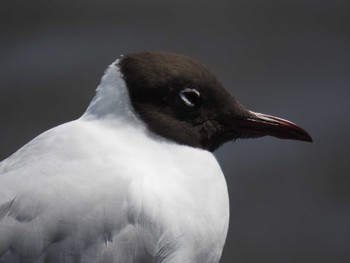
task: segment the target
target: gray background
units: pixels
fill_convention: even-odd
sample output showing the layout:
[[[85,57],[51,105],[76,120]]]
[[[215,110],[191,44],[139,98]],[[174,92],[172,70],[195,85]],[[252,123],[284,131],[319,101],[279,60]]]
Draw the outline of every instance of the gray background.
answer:
[[[47,129],[80,116],[88,105],[105,67],[122,53],[143,50],[164,50],[184,53],[200,60],[216,73],[226,88],[230,90],[242,104],[253,110],[283,117],[298,123],[310,132],[315,140],[313,144],[269,138],[237,141],[226,145],[216,152],[227,179],[231,200],[231,222],[222,262],[350,262],[350,205],[349,118],[350,20],[350,1],[293,0],[247,1],[240,0],[222,1],[106,1],[77,1],[1,1],[0,17],[1,38],[0,45],[0,158],[4,159],[25,143]]]

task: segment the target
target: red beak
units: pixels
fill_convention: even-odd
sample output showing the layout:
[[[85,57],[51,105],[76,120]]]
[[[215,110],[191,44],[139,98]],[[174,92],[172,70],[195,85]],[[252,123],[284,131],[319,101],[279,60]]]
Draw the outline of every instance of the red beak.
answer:
[[[304,141],[311,142],[313,141],[311,137],[308,132],[303,129],[295,124],[287,120],[265,114],[257,113],[250,111],[250,116],[240,120],[236,120],[234,129],[244,134],[250,135],[252,137],[258,137],[267,135],[272,136],[283,139],[288,139]]]

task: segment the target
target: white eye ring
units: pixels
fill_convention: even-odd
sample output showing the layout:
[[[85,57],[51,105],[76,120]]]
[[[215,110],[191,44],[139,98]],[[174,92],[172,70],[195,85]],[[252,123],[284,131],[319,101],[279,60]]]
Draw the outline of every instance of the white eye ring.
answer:
[[[199,98],[200,97],[200,93],[195,89],[186,88],[180,91],[180,95],[181,99],[185,102],[185,104],[191,107],[194,107],[195,105],[194,103],[189,100],[186,96],[186,93],[191,93],[191,92],[196,94]]]

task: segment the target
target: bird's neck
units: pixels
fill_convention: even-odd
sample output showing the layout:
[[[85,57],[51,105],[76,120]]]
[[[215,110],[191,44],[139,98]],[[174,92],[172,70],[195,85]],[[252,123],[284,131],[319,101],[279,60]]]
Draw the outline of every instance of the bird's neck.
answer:
[[[111,123],[109,124],[144,126],[143,124],[135,114],[130,103],[127,87],[118,66],[118,59],[108,67],[99,85],[96,90],[96,94],[81,119],[86,120],[93,120]]]

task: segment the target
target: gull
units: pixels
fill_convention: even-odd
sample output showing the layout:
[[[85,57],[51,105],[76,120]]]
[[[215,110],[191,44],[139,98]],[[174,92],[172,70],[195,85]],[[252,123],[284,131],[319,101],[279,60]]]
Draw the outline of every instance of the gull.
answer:
[[[261,137],[267,135],[285,139],[313,141],[308,133],[293,123],[283,119],[247,110],[222,86],[218,80],[203,64],[188,56],[160,51],[129,53],[110,65],[104,74],[95,96],[84,114],[79,119],[60,125],[41,134],[0,163],[0,262],[47,263],[94,262],[113,263],[214,263],[219,261],[225,242],[229,221],[229,202],[226,181],[219,165],[212,153],[224,143],[237,139]]]

